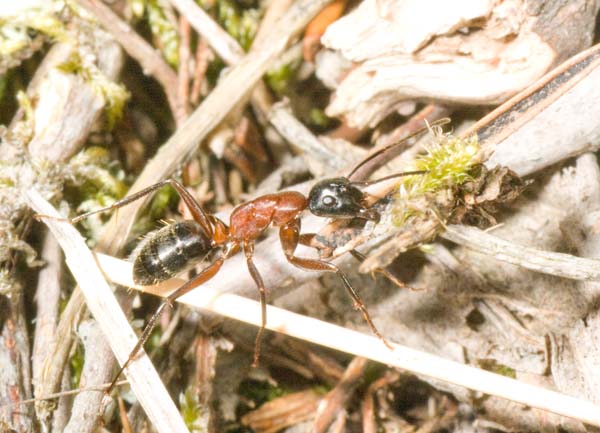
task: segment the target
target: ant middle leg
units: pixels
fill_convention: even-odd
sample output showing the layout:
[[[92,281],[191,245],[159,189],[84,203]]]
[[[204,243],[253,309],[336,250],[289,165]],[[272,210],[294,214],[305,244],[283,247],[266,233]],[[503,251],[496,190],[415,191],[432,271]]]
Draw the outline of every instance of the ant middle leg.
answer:
[[[201,285],[215,276],[220,269],[227,256],[223,255],[209,266],[201,271],[200,273],[185,283],[168,296],[164,298],[159,306],[146,325],[134,348],[131,351],[127,359],[120,368],[110,385],[104,393],[109,394],[116,384],[121,373],[129,366],[148,339],[165,307],[172,307],[173,303],[180,297]]]
[[[294,255],[295,250],[301,239],[300,230],[300,220],[297,219],[280,227],[280,239],[283,250],[287,260],[292,264],[300,268],[307,270],[330,272],[335,272],[342,281],[346,290],[352,299],[355,309],[360,310],[363,317],[369,326],[373,334],[379,338],[388,348],[393,349],[386,339],[379,331],[373,322],[364,303],[357,292],[351,284],[346,275],[335,265],[329,262],[315,259],[301,258]],[[305,236],[303,240],[308,238]]]
[[[263,280],[252,259],[254,251],[254,242],[246,242],[243,244],[243,248],[246,258],[247,266],[250,274],[253,279],[254,280],[259,292],[261,307],[261,325],[256,336],[255,343],[254,356],[252,366],[257,367],[259,363],[261,347],[261,342],[266,326],[267,315],[266,306],[266,291]]]
[[[409,287],[392,273],[385,268],[378,267],[373,269],[372,273],[379,273],[400,288],[407,288],[411,290],[419,290]],[[316,237],[316,233],[306,233],[301,235],[300,233],[298,243],[302,245],[315,248],[312,244],[313,239]],[[366,258],[366,256],[355,249],[353,249],[348,252],[356,259],[362,263]]]

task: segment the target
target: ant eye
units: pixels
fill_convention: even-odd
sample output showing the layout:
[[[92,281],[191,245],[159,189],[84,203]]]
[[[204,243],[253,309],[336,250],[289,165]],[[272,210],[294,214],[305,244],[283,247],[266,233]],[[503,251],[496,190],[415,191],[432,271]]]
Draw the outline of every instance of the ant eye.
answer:
[[[322,202],[325,206],[331,206],[335,205],[337,201],[336,201],[335,197],[328,195],[323,197]]]

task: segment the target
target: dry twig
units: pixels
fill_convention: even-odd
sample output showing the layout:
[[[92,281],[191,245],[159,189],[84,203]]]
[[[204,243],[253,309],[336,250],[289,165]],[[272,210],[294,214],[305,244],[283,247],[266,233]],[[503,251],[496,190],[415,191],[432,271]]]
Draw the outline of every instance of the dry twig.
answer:
[[[595,281],[600,280],[600,260],[581,258],[568,254],[545,251],[534,248],[522,246],[499,238],[477,228],[450,224],[440,236],[455,243],[462,245],[477,252],[491,256],[497,260],[513,264],[536,271],[565,278],[586,281]]]
[[[73,408],[68,424],[65,426],[64,433],[93,433],[98,427],[99,419],[102,414],[97,409],[101,402],[104,395],[103,391],[81,393],[75,397]],[[97,358],[106,357],[110,355],[110,347],[96,344],[102,332],[96,321],[92,320],[88,320],[81,323],[78,329],[78,333],[83,343],[86,358],[92,359]],[[80,382],[83,386],[97,386],[111,379],[111,371],[104,370],[95,368],[94,364],[85,362],[81,375]]]
[[[341,379],[332,390],[328,393],[320,404],[317,412],[315,421],[312,428],[312,433],[324,433],[344,409],[348,401],[352,396],[357,386],[364,376],[369,361],[361,357],[356,357],[348,365]]]
[[[100,23],[120,44],[127,53],[134,59],[139,62],[145,72],[153,76],[161,85],[167,97],[173,115],[177,117],[177,113],[179,113],[177,94],[177,75],[155,49],[139,35],[125,22],[106,5],[98,0],[77,0],[80,4],[90,12]]]
[[[95,259],[85,244],[84,240],[73,226],[65,222],[46,220],[47,224],[63,249],[67,263],[86,298],[86,304],[98,322],[115,355],[121,363],[125,362],[136,343],[137,339],[105,279],[95,263]],[[185,425],[148,357],[143,352],[125,372],[133,389],[151,421],[159,432],[187,432]],[[32,208],[41,214],[60,217],[54,209],[35,191],[29,191],[28,196]],[[97,407],[91,406],[86,411],[97,412]]]
[[[189,105],[190,91],[189,83],[190,81],[190,64],[189,64],[191,53],[191,28],[189,23],[185,17],[181,16],[180,15],[179,20],[180,37],[181,37],[179,53],[179,64],[177,89],[178,111],[176,114],[178,121],[177,123],[181,123],[188,116],[190,104]]]

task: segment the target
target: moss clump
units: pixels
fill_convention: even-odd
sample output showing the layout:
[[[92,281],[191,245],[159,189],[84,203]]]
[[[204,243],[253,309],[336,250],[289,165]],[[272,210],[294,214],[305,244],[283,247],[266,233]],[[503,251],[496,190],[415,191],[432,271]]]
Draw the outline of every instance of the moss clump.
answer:
[[[46,36],[55,41],[66,41],[68,37],[67,31],[63,23],[53,14],[51,10],[32,10],[15,16],[0,18],[0,56],[5,57],[15,56],[21,51],[25,49],[32,44],[32,41],[36,34],[41,34]]]
[[[58,68],[65,73],[71,73],[80,75],[84,80],[90,84],[95,92],[105,100],[105,111],[107,120],[108,128],[112,129],[118,119],[122,116],[125,104],[130,95],[125,87],[110,80],[100,71],[96,65],[90,62],[85,62],[77,51],[73,51],[69,59]]]
[[[148,23],[154,38],[155,38],[163,56],[168,63],[175,68],[179,68],[179,52],[180,40],[178,30],[168,18],[160,3],[156,0],[148,0],[146,3],[147,17]]]
[[[456,137],[449,133],[443,133],[440,127],[434,127],[429,130],[433,136],[432,143],[425,147],[427,153],[415,159],[410,170],[425,171],[422,175],[406,177],[400,185],[393,214],[393,220],[396,225],[402,225],[408,218],[416,213],[415,206],[411,206],[411,202],[418,198],[444,190],[452,190],[467,181],[472,179],[470,173],[473,167],[480,163],[479,155],[480,147],[476,136],[465,138]]]
[[[250,48],[258,28],[258,24],[260,20],[260,15],[258,9],[246,9],[240,10],[235,3],[229,0],[220,0],[217,4],[217,18],[219,22],[230,35],[239,42],[242,48],[246,51]]]
[[[179,395],[180,412],[184,421],[190,432],[194,433],[206,431],[203,426],[203,419],[205,411],[200,401],[197,393],[193,391],[193,387],[188,387],[185,391]]]
[[[111,160],[108,151],[104,148],[97,146],[93,146],[83,150],[73,157],[64,171],[68,178],[65,191],[68,201],[79,203],[77,207],[77,213],[83,213],[113,204],[117,200],[123,197],[128,189],[124,181],[125,175],[119,164]],[[103,229],[104,225],[110,213],[94,215],[82,221],[81,225],[85,228],[89,245],[94,246]]]
[[[19,106],[23,114],[21,118],[13,129],[13,136],[18,136],[21,140],[22,143],[29,143],[34,133],[34,113],[32,101],[24,91],[18,91],[16,97]]]

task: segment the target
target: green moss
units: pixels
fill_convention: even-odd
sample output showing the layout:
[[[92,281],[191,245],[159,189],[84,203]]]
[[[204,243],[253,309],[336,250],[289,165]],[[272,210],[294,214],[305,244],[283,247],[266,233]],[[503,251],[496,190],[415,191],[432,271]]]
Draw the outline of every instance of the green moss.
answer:
[[[240,10],[235,3],[229,0],[220,0],[217,4],[217,18],[219,22],[232,37],[237,40],[243,49],[247,51],[250,47],[257,31],[260,15],[257,9],[246,9]]]
[[[147,19],[152,33],[158,42],[159,48],[163,56],[171,66],[177,69],[179,66],[179,52],[180,40],[178,30],[174,25],[167,17],[160,3],[156,0],[146,0]],[[141,6],[138,3],[138,8]]]
[[[435,193],[444,189],[452,189],[471,179],[470,172],[473,167],[480,162],[478,158],[480,147],[476,136],[465,138],[456,137],[450,134],[444,134],[439,127],[433,127],[430,132],[434,135],[433,142],[425,148],[427,153],[415,159],[410,170],[426,171],[425,174],[406,177],[400,185],[394,210],[393,219],[395,224],[400,225],[404,223],[406,219],[415,213],[414,208],[410,206],[410,201],[430,193]]]
[[[22,112],[22,116],[10,132],[10,139],[16,142],[19,142],[23,145],[29,143],[34,133],[34,114],[32,102],[24,91],[19,91],[16,96],[17,102]]]
[[[495,360],[491,359],[480,359],[477,363],[479,367],[485,370],[490,371],[503,376],[515,379],[516,377],[516,373],[515,369],[499,363]]]
[[[128,188],[124,180],[125,175],[119,164],[111,160],[107,149],[97,146],[93,146],[83,150],[73,157],[69,163],[67,170],[70,180],[66,185],[65,194],[68,201],[78,203],[77,213],[83,213],[113,204],[117,200],[125,195]],[[109,212],[88,217],[80,223],[86,231],[86,237],[90,246],[94,245],[110,215]]]
[[[71,159],[69,168],[73,169],[73,174],[83,181],[87,183],[86,187],[96,192],[100,192],[113,198],[120,198],[124,196],[128,188],[123,181],[124,174],[120,168],[116,166],[110,161],[108,150],[99,146],[91,146],[80,152]]]
[[[239,394],[249,400],[254,402],[257,407],[264,403],[287,394],[288,392],[282,388],[271,384],[265,381],[245,380],[240,384]]]
[[[196,3],[215,19],[223,28],[226,32],[230,35],[239,43],[243,50],[247,51],[250,48],[256,34],[260,20],[261,14],[259,8],[241,8],[237,2],[230,0],[196,0]],[[212,85],[216,84],[223,70],[226,66],[222,59],[215,55],[214,60],[209,63],[206,74],[208,82]]]
[[[265,77],[268,85],[274,92],[280,95],[284,93],[285,90],[289,85],[292,80],[294,74],[295,68],[290,64],[284,64],[280,66],[269,70],[268,70]]]
[[[420,176],[412,177],[406,181],[405,185],[411,193],[422,194],[428,192],[434,192],[446,187],[451,187],[459,185],[470,179],[469,171],[475,163],[474,159],[480,149],[476,138],[463,139],[446,135],[442,135],[440,140],[431,145],[427,149],[427,154],[415,160],[414,165],[414,170],[422,170],[428,172]]]
[[[204,432],[205,430],[202,424],[202,418],[204,414],[204,409],[199,400],[197,393],[194,392],[192,387],[189,387],[179,396],[180,412],[185,423],[191,433]]]
[[[48,11],[29,11],[15,16],[0,18],[0,56],[13,56],[22,50],[28,47],[36,33],[45,35],[55,41],[64,41],[68,40],[68,34],[64,25],[58,18]]]
[[[139,19],[145,19],[147,22],[155,42],[157,42],[158,47],[163,57],[170,65],[176,69],[179,67],[179,55],[180,39],[177,24],[172,21],[167,15],[161,2],[157,0],[128,0],[127,2],[133,16]]]
[[[314,107],[309,110],[309,118],[312,124],[321,128],[325,128],[331,125],[331,119],[327,116],[323,110],[319,108]]]
[[[33,124],[34,115],[32,102],[24,91],[19,91],[16,95],[19,106],[23,111],[23,121],[29,123]]]
[[[73,51],[69,59],[57,68],[65,73],[70,73],[80,75],[93,89],[98,95],[104,99],[108,128],[112,129],[117,120],[121,118],[124,110],[125,103],[129,99],[130,95],[125,87],[110,80],[98,69],[96,65],[90,62],[84,62],[77,51]]]
[[[30,41],[26,28],[21,29],[17,28],[11,28],[4,22],[0,21],[0,56],[5,57],[13,56],[14,55],[25,48]]]
[[[68,41],[69,37],[66,29],[63,23],[53,15],[48,13],[34,13],[32,14],[26,14],[27,21],[26,25],[30,28],[35,30],[53,39],[53,41],[64,42]]]
[[[81,344],[77,344],[75,350],[70,359],[71,375],[71,388],[75,389],[79,388],[81,376],[85,360],[83,347]]]

